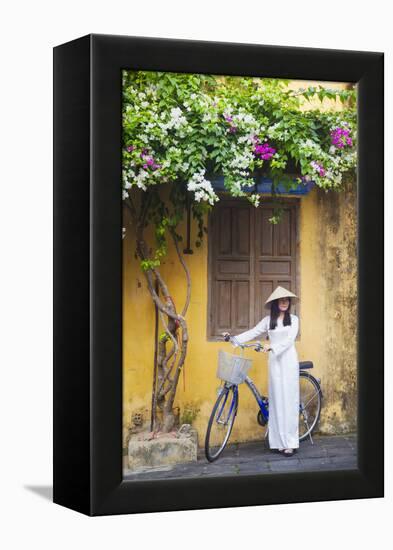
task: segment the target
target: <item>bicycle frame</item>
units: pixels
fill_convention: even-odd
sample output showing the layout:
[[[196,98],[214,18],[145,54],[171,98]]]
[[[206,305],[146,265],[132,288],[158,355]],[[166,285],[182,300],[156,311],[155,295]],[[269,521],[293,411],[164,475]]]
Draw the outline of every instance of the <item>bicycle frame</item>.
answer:
[[[261,412],[268,421],[268,409],[266,405],[268,402],[268,398],[261,395],[255,384],[251,378],[248,375],[243,382],[247,385],[254,397],[257,402]],[[238,396],[238,385],[226,382],[223,387],[233,387],[234,393],[237,398]],[[225,406],[228,395],[227,394],[221,406],[219,413],[217,417],[219,419]],[[233,407],[232,405],[228,414],[228,419],[232,413]]]
[[[267,404],[268,406],[268,398],[260,394],[260,393],[253,381],[249,376],[246,376],[244,382],[248,387],[258,404],[261,413],[264,417],[267,422],[269,415]],[[244,344],[240,346],[241,348],[241,356],[244,356],[244,348],[255,348],[255,344]],[[259,347],[256,351],[260,350],[261,345],[259,342]],[[236,392],[238,389],[236,387]]]
[[[262,414],[268,422],[269,415],[269,411],[267,406],[269,402],[268,397],[261,395],[255,384],[251,378],[247,376],[244,381],[247,386],[253,395],[258,404],[260,410]],[[299,410],[302,411],[312,399],[314,399],[317,394],[315,394],[305,405],[301,403],[299,405]],[[234,391],[237,395],[238,391],[238,386],[234,384],[229,384],[234,387]],[[322,394],[322,390],[323,389],[319,388],[318,393]],[[223,406],[225,406],[226,399],[225,401]]]
[[[265,397],[260,394],[252,379],[251,378],[247,376],[244,382],[248,387],[253,395],[259,406],[261,412],[267,421],[268,420],[269,414],[268,409],[266,405],[267,402],[268,404],[268,398]]]
[[[235,400],[232,401],[231,406],[226,419],[223,422],[221,419],[221,415],[222,413],[228,398],[229,392],[226,395],[224,400],[220,408],[216,421],[220,424],[225,424],[231,416],[233,411],[234,405]],[[238,394],[238,385],[232,384],[231,384],[227,387],[233,386],[234,395],[236,399],[236,403],[237,402]]]

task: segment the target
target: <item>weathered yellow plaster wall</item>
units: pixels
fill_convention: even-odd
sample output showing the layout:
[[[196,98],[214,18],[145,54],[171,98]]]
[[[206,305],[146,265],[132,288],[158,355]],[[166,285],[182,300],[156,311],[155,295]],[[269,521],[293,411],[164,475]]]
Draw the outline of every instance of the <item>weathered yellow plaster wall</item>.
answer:
[[[322,379],[324,398],[320,428],[324,433],[342,433],[356,428],[356,321],[357,317],[356,204],[356,186],[348,183],[342,192],[328,192],[315,188],[300,200],[300,287],[298,291],[301,305],[299,309],[301,336],[297,344],[299,360],[312,360],[315,366],[314,373]],[[129,229],[123,243],[124,264],[123,337],[124,386],[124,444],[126,444],[134,413],[141,412],[148,423],[150,418],[154,352],[154,310],[144,277],[134,256],[135,246],[132,233]],[[223,347],[229,351],[233,349],[231,344],[207,341],[208,243],[207,237],[200,248],[193,247],[194,254],[186,256],[192,279],[192,295],[187,317],[190,338],[184,375],[180,377],[175,405],[180,408],[180,415],[188,405],[199,410],[193,424],[198,431],[201,445],[219,382],[215,376],[218,350]],[[265,431],[256,423],[257,407],[247,387],[241,386],[239,412],[231,437],[231,442],[260,439]],[[185,298],[185,277],[173,249],[169,246],[169,254],[162,267],[161,271],[172,293],[178,310],[182,308]],[[262,392],[267,392],[267,355],[246,351],[247,356],[253,357],[254,363],[250,374]],[[193,225],[192,234],[197,232]]]
[[[324,320],[324,336],[323,355],[320,359],[323,378],[325,405],[320,428],[325,432],[350,431],[356,429],[357,403],[357,230],[357,200],[356,185],[348,182],[339,194],[335,193],[327,194],[323,191],[317,189],[316,198],[316,206],[319,229],[318,243],[321,266],[319,276],[323,298],[323,309],[319,311]]]

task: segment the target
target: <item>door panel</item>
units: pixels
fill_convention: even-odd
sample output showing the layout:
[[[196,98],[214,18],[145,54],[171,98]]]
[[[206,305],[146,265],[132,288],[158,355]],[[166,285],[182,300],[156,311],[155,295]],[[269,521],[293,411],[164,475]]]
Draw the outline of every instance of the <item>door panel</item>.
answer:
[[[212,250],[209,278],[211,291],[210,295],[211,311],[210,323],[212,336],[217,336],[224,331],[238,333],[247,329],[253,321],[254,268],[253,241],[253,223],[252,206],[233,199],[233,201],[224,201],[215,207],[211,220],[209,235],[209,245]]]
[[[273,214],[273,207],[271,203],[265,202],[257,208],[246,202],[239,199],[223,199],[214,207],[209,220],[209,336],[216,337],[225,331],[236,334],[254,326],[270,311],[264,307],[265,301],[278,284],[296,293],[297,280],[296,215],[297,204],[292,201],[285,204],[282,221],[278,224],[270,224],[269,219]],[[296,307],[292,307],[292,312],[296,313]]]
[[[273,208],[266,203],[255,210],[256,221],[255,266],[255,285],[259,295],[255,302],[255,312],[254,319],[255,323],[270,312],[264,306],[265,301],[277,286],[282,286],[296,293],[296,256],[296,205],[288,203],[284,208],[284,212],[281,221],[277,224],[271,224],[268,220],[273,214]],[[294,306],[290,311],[295,312]]]

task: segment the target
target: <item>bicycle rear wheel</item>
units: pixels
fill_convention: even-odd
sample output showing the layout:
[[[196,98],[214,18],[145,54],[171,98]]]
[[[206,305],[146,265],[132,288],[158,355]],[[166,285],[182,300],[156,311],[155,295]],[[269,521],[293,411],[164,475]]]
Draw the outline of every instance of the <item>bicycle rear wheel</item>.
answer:
[[[299,383],[299,396],[300,400],[299,423],[299,441],[303,440],[309,436],[315,428],[320,416],[322,401],[321,389],[317,380],[307,372],[300,372]]]
[[[232,386],[228,387],[224,387],[220,393],[213,408],[208,424],[205,440],[205,454],[208,461],[212,462],[216,460],[224,450],[230,436],[237,412],[238,404],[238,397],[237,386]]]

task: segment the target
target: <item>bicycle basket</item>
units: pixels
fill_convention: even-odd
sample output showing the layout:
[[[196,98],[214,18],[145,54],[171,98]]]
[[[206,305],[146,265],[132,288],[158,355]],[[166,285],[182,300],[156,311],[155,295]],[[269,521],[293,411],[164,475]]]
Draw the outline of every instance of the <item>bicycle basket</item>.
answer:
[[[225,381],[235,384],[239,384],[243,383],[252,364],[252,359],[247,359],[241,356],[228,353],[223,350],[219,350],[218,360],[217,377]]]

